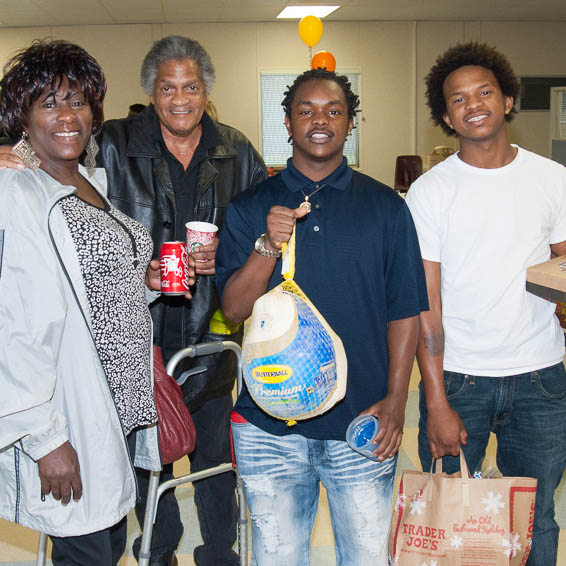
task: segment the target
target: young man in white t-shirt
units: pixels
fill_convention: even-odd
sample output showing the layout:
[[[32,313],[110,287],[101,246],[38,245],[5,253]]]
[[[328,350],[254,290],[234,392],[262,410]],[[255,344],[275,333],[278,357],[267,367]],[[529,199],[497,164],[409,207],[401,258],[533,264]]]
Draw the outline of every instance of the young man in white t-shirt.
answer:
[[[450,474],[460,468],[457,457],[461,444],[471,471],[480,469],[491,431],[498,435],[497,464],[504,476],[536,476],[538,483],[531,553],[526,566],[553,566],[556,562],[559,528],[554,519],[553,495],[566,466],[566,374],[563,367],[564,337],[554,313],[555,305],[526,292],[526,267],[566,253],[566,167],[509,143],[506,122],[512,120],[519,84],[506,58],[488,45],[470,43],[454,46],[438,58],[426,79],[428,104],[434,121],[448,134],[458,136],[461,149],[414,182],[406,198],[417,228],[425,269],[431,311],[421,313],[418,360],[422,377],[419,432],[419,453],[423,469],[430,469],[431,459],[445,456],[442,468]]]

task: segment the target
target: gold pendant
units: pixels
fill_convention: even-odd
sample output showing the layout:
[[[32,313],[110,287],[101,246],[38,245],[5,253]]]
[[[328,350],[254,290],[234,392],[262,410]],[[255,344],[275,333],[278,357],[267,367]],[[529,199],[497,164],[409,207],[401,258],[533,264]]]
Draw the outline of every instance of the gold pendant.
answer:
[[[306,200],[300,204],[300,208],[302,208],[306,210],[308,214],[311,210],[311,203],[307,200]]]

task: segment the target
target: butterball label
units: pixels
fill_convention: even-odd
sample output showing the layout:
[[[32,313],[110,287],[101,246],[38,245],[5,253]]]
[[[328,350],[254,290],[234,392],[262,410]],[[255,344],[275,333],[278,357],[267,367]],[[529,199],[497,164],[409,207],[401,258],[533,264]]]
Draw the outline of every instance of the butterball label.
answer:
[[[293,374],[293,370],[290,366],[284,365],[262,365],[253,369],[253,377],[257,382],[272,384],[281,383],[287,381]]]
[[[254,394],[260,397],[287,397],[299,394],[304,390],[304,385],[298,385],[291,387],[272,390],[264,388],[261,384],[253,384],[251,388]]]

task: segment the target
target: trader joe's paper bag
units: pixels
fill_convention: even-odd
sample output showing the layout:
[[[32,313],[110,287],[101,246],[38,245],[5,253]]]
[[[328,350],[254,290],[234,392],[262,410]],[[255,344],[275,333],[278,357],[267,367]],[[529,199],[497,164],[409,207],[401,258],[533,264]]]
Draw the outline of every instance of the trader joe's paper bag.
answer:
[[[452,475],[404,470],[395,506],[389,543],[390,564],[397,566],[521,566],[526,563],[531,545],[536,489],[536,478],[506,477],[483,479],[469,478],[465,460],[461,452],[461,472]]]

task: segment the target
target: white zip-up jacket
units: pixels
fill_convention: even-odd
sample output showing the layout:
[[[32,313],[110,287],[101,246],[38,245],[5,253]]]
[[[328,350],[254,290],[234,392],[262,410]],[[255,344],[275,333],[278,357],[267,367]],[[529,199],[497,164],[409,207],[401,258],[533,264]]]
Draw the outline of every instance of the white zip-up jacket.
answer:
[[[76,536],[93,532],[115,525],[135,505],[136,481],[121,423],[92,337],[88,301],[74,244],[63,215],[55,203],[75,191],[74,187],[63,186],[41,170],[27,171],[0,170],[0,517],[54,536]],[[78,501],[64,506],[49,495],[42,501],[37,461],[68,440],[78,453],[84,496]],[[135,464],[147,469],[159,470],[161,466],[157,441],[157,426],[151,426],[136,434]],[[106,195],[106,177],[103,170],[97,170],[89,180],[102,195]]]

